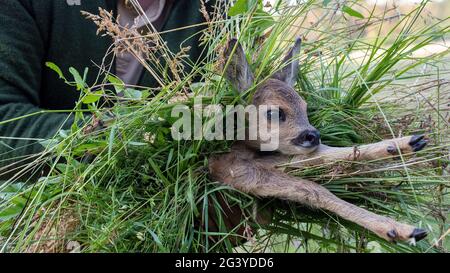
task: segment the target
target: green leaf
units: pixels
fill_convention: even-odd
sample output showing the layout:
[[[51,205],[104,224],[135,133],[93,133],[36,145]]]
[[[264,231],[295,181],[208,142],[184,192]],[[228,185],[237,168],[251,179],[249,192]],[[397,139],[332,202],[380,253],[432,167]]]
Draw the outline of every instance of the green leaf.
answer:
[[[362,14],[355,10],[347,6],[343,6],[342,9],[342,11],[348,14],[348,15],[362,19],[365,17]]]
[[[23,207],[21,206],[15,205],[11,205],[13,206],[9,206],[1,210],[0,211],[0,221],[6,221],[19,215],[23,209]]]
[[[255,16],[252,22],[251,28],[253,28],[253,31],[257,33],[257,35],[262,35],[263,32],[267,29],[271,27],[275,24],[275,21],[272,16],[268,13],[262,10],[259,10],[255,12]]]
[[[323,2],[323,6],[325,7],[332,1],[330,0],[324,0]]]
[[[230,16],[235,16],[241,14],[242,14],[248,11],[248,0],[237,0],[235,4],[229,9],[228,14]]]
[[[71,67],[70,66],[69,71],[72,74],[76,84],[77,88],[77,90],[81,90],[84,89],[85,85],[85,81],[84,83],[83,79],[79,73],[75,68]]]
[[[121,92],[125,87],[125,85],[123,81],[117,77],[112,75],[108,75],[107,78],[110,83],[113,84],[114,87],[116,92],[117,93]]]
[[[57,73],[60,79],[62,79],[66,80],[61,70],[55,63],[51,62],[46,62],[45,65]]]
[[[113,75],[111,75],[111,74],[107,76],[108,81],[113,84],[124,85],[123,81],[117,77]]]
[[[15,195],[16,197],[17,198],[22,198],[18,195],[26,189],[23,183],[18,182],[17,184],[11,184],[4,188],[0,191],[0,200],[8,200],[8,199],[12,201],[11,197],[12,199]]]
[[[85,104],[89,104],[97,102],[101,97],[103,93],[104,92],[100,90],[85,96],[82,98],[82,102]]]
[[[59,136],[64,139],[68,137],[69,137],[70,131],[71,130],[65,129],[67,130],[62,129],[58,131]]]
[[[141,91],[129,88],[128,88],[123,91],[123,93],[125,98],[134,99],[141,99],[142,97],[142,93]]]
[[[80,145],[77,147],[73,149],[74,154],[76,155],[83,154],[86,152],[90,152],[94,154],[101,149],[103,149],[106,147],[106,143],[104,142],[98,142],[94,143],[88,143]]]

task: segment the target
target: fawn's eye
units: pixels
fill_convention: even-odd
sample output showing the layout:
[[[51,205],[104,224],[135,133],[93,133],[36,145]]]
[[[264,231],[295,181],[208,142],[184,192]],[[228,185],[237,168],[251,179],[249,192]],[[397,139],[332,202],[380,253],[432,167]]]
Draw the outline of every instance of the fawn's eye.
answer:
[[[272,109],[267,111],[267,119],[270,120],[273,118],[274,120],[278,120],[277,119],[282,122],[284,122],[286,120],[286,116],[283,110],[281,109]]]

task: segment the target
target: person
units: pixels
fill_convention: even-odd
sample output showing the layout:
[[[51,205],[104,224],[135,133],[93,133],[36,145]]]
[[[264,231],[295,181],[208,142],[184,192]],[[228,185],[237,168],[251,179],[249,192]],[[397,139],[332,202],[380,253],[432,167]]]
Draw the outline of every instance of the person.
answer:
[[[66,73],[72,67],[79,71],[89,68],[87,84],[94,83],[102,62],[109,63],[112,54],[108,54],[106,62],[104,58],[113,41],[111,37],[98,35],[96,24],[82,16],[81,11],[97,14],[100,7],[119,15],[120,23],[132,25],[136,16],[127,0],[107,0],[99,1],[77,0],[46,0],[37,2],[32,0],[3,0],[0,15],[0,164],[4,166],[42,152],[42,146],[35,140],[51,138],[61,128],[68,128],[73,120],[68,113],[59,113],[64,110],[72,110],[79,97],[79,92],[61,80],[55,72],[45,66],[45,62],[53,62]],[[204,27],[200,24],[205,21],[200,11],[200,1],[196,0],[183,1],[165,0],[138,0],[148,17],[159,31],[181,28],[185,26],[194,26],[163,34],[163,38],[172,52],[179,52],[181,44],[191,47],[189,54],[192,60],[198,59],[201,52],[198,40]],[[111,68],[111,73],[119,76],[127,83],[150,87],[156,87],[156,80],[129,54],[124,53],[114,59],[114,64]],[[55,110],[45,113],[40,113],[41,110]]]
[[[0,12],[0,164],[5,166],[40,153],[43,148],[36,140],[51,138],[60,128],[68,128],[73,120],[68,112],[74,108],[80,93],[60,79],[57,74],[46,66],[45,62],[53,62],[63,71],[68,71],[71,66],[80,72],[89,67],[86,83],[93,84],[109,47],[114,43],[111,37],[98,35],[96,24],[82,16],[81,11],[97,14],[100,7],[119,15],[121,25],[133,25],[136,21],[136,27],[145,27],[145,21],[137,19],[138,15],[129,5],[127,0],[104,0],[100,1],[82,0],[2,0],[2,8]],[[199,40],[205,19],[200,11],[200,0],[138,0],[146,15],[158,31],[178,29],[161,35],[172,52],[179,52],[181,44],[191,47],[189,53],[190,58],[195,62],[202,55]],[[129,84],[152,87],[157,85],[155,80],[139,63],[131,54],[117,54],[110,71]],[[225,206],[224,210],[227,215],[230,229],[241,221],[240,209],[232,209]],[[212,6],[213,1],[209,1],[207,5]],[[45,110],[57,110],[41,113]]]

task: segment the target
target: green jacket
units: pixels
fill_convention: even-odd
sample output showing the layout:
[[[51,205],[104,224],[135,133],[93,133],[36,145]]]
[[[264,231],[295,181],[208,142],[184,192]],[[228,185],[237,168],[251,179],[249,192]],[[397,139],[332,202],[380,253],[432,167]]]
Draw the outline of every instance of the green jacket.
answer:
[[[49,113],[29,115],[43,109],[72,109],[79,97],[79,92],[67,85],[52,71],[43,64],[48,61],[55,62],[66,75],[70,66],[82,72],[87,66],[89,70],[88,84],[94,83],[99,69],[93,64],[101,64],[105,54],[112,41],[110,37],[97,36],[95,24],[80,14],[81,10],[97,14],[99,7],[116,12],[117,0],[2,0],[0,12],[0,166],[16,161],[31,154],[40,152],[42,148],[34,139],[38,138],[43,139],[53,136],[61,126],[66,127],[70,126],[70,120],[63,125],[69,115],[65,113]],[[205,22],[200,10],[200,0],[174,0],[170,11],[162,26],[162,30],[175,29],[184,26],[194,25]],[[172,52],[178,52],[181,44],[191,46],[190,55],[191,60],[196,61],[199,57],[202,49],[197,45],[202,25],[166,33],[163,37]],[[155,86],[155,80],[144,70],[139,84],[145,86]],[[30,116],[10,122],[3,122],[26,115]]]

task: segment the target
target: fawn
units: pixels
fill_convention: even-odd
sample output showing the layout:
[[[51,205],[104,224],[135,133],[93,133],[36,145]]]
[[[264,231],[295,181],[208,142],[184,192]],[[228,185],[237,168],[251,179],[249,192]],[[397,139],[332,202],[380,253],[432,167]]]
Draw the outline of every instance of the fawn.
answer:
[[[261,105],[276,106],[278,113],[273,113],[272,107],[264,116],[257,117],[266,119],[274,114],[279,120],[279,146],[275,153],[261,153],[257,146],[266,140],[261,139],[236,141],[228,153],[211,156],[209,160],[209,171],[212,178],[247,193],[260,197],[273,197],[297,202],[310,207],[330,211],[345,219],[355,223],[371,231],[380,237],[390,241],[409,241],[414,243],[426,237],[428,233],[423,229],[417,228],[371,212],[340,199],[318,183],[287,175],[280,166],[288,163],[290,167],[303,167],[342,160],[352,161],[394,157],[400,153],[404,154],[416,152],[424,148],[427,143],[423,135],[408,136],[355,147],[332,147],[321,144],[319,131],[310,124],[307,117],[307,104],[294,89],[295,80],[299,67],[299,62],[296,56],[300,51],[301,39],[298,38],[284,59],[285,66],[256,88],[252,102],[255,107]],[[254,85],[254,78],[242,47],[236,39],[231,39],[224,51],[224,56],[229,62],[224,72],[224,76],[234,87],[240,93],[245,92]]]

